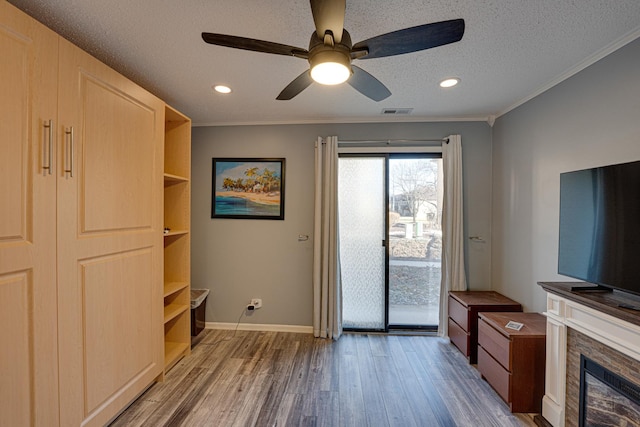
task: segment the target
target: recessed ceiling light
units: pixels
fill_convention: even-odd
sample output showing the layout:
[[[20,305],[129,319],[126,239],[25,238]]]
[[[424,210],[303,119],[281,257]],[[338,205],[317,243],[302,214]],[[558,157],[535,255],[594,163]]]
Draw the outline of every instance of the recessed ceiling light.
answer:
[[[444,80],[443,80],[439,83],[440,87],[444,88],[448,88],[452,87],[456,85],[460,82],[460,79],[458,78],[448,78]]]
[[[231,92],[231,90],[229,87],[222,85],[217,85],[213,87],[216,92],[226,94]]]

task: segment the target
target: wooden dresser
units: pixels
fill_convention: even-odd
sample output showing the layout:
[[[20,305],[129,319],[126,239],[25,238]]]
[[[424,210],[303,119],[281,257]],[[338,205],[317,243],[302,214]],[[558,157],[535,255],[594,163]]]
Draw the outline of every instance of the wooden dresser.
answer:
[[[478,336],[478,369],[482,375],[509,406],[512,412],[540,413],[544,390],[545,368],[546,318],[538,313],[487,313],[479,313]],[[524,325],[519,331],[505,327],[510,320]]]
[[[482,311],[485,312],[522,312],[522,307],[519,303],[493,291],[450,291],[448,302],[448,327],[450,340],[464,355],[468,357],[471,364],[477,363],[477,343],[478,319],[477,314]]]

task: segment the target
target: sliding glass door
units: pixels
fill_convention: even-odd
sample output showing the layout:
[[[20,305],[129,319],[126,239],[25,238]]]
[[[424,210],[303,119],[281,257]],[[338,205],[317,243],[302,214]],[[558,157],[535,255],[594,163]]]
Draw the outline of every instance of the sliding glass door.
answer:
[[[361,330],[417,329],[437,330],[439,319],[439,303],[441,268],[442,162],[439,154],[385,154],[375,155],[341,156],[339,160],[339,203],[340,257],[342,276],[343,308],[343,325],[344,329]]]
[[[442,237],[441,226],[442,204],[442,158],[419,157],[415,155],[390,156],[388,169],[389,175],[389,298],[388,302],[389,320],[388,328],[414,329],[418,328],[436,330],[439,322],[439,300],[440,290]]]
[[[340,157],[339,162],[339,223],[340,257],[342,278],[343,328],[348,329],[386,330],[387,324],[386,301],[386,253],[384,244],[386,237],[385,207],[386,203],[386,157]]]

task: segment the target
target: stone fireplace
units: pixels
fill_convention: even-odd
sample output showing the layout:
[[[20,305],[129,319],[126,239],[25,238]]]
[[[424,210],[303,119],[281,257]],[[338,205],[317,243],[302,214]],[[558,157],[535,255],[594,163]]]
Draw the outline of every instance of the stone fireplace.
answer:
[[[580,427],[581,356],[604,368],[614,377],[619,377],[629,382],[632,388],[640,385],[640,313],[620,308],[619,304],[629,304],[630,300],[636,303],[640,302],[640,298],[617,292],[582,292],[573,290],[575,283],[554,283],[539,283],[547,292],[547,343],[545,382],[545,393],[542,412],[545,421],[555,427]],[[637,409],[632,403],[627,405],[625,399],[620,399],[628,408],[616,407],[610,416],[622,415],[620,423],[624,423],[624,413],[628,411],[632,416]],[[632,422],[625,425],[634,426],[640,425],[633,417]],[[591,379],[595,385],[600,383]]]
[[[566,384],[567,388],[565,406],[565,427],[579,427],[581,395],[584,389],[581,379],[583,360],[585,358],[614,375],[626,380],[635,385],[640,385],[640,363],[609,347],[568,327],[567,337]],[[635,402],[629,402],[625,399],[621,399],[626,408],[618,407],[612,407],[609,411],[610,415],[606,414],[606,408],[600,408],[603,413],[602,417],[606,417],[610,422],[601,425],[625,425],[629,426],[640,425],[640,412],[638,412],[639,405]],[[599,381],[604,390],[597,398],[596,404],[607,405],[603,394],[607,393],[611,394],[616,391]],[[633,413],[637,414],[632,418]]]

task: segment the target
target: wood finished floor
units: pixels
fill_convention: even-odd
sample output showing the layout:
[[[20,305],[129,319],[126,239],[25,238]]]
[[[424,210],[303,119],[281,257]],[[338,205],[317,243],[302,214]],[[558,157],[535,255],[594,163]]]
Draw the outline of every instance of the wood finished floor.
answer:
[[[397,336],[378,334],[345,334],[337,341],[316,339],[307,334],[237,331],[204,330],[190,357],[182,360],[169,372],[164,383],[155,384],[113,422],[112,426],[354,426],[497,426],[536,426],[527,414],[511,414],[507,406],[458,351],[446,339],[424,336]]]

